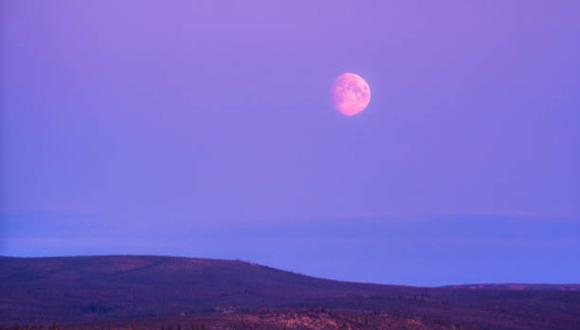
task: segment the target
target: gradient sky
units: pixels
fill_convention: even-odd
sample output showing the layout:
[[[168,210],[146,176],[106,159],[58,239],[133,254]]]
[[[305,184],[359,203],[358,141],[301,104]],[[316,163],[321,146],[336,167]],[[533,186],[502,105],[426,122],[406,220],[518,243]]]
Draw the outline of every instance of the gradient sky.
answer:
[[[340,279],[426,285],[477,282],[580,282],[580,3],[576,1],[256,1],[150,1],[0,0],[1,184],[0,254],[24,256],[140,253],[245,259],[303,273]],[[373,97],[367,111],[356,117],[341,116],[331,107],[329,89],[336,76],[346,71],[359,73],[370,83]]]

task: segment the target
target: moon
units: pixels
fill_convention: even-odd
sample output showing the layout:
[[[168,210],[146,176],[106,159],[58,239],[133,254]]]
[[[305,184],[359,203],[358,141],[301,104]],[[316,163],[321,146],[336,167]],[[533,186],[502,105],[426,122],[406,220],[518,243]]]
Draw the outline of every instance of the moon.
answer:
[[[366,109],[371,99],[371,92],[368,83],[359,75],[347,72],[340,75],[335,80],[331,90],[332,98],[332,102],[337,111],[346,116],[354,116],[360,113]]]

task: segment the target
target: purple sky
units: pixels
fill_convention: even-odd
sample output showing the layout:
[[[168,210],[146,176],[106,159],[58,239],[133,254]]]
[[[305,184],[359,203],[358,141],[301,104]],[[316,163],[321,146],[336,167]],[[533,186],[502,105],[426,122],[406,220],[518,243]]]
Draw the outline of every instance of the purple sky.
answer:
[[[309,274],[344,279],[417,284],[436,284],[489,281],[580,282],[580,87],[580,3],[576,1],[222,1],[82,1],[0,0],[0,152],[1,207],[0,254],[29,256],[110,253],[146,253],[246,259]],[[367,111],[356,117],[342,117],[331,107],[329,89],[336,76],[345,71],[359,73],[369,82],[373,97]]]

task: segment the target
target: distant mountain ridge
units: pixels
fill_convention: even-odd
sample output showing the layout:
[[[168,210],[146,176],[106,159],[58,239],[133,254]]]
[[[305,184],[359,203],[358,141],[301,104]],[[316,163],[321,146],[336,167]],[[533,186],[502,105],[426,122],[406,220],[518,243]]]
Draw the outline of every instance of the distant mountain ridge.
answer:
[[[297,310],[320,308],[336,311],[377,312],[404,317],[415,317],[471,327],[487,326],[496,329],[525,329],[529,328],[564,329],[580,324],[580,285],[485,284],[431,288],[345,282],[316,278],[240,261],[175,257],[147,256],[86,256],[78,257],[20,258],[0,256],[0,326],[8,326],[16,323],[37,325],[60,324],[84,324],[187,315],[216,315],[253,313],[260,310]]]
[[[576,291],[580,292],[580,284],[537,284],[515,283],[506,283],[496,284],[490,283],[486,284],[485,283],[481,284],[473,284],[453,285],[443,286],[443,288],[485,289],[508,290],[526,290],[549,291]]]

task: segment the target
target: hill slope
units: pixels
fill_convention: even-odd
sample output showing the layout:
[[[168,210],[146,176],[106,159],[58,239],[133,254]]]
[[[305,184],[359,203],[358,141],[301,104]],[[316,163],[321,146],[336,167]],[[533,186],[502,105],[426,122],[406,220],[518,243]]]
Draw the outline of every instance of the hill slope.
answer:
[[[356,313],[374,312],[406,319],[410,318],[443,324],[511,329],[540,328],[567,329],[580,324],[580,291],[562,290],[565,286],[552,290],[545,286],[540,290],[530,289],[534,286],[517,286],[517,290],[493,286],[426,288],[343,282],[314,278],[239,261],[147,256],[95,256],[88,257],[26,258],[0,257],[0,325],[23,324],[85,324],[97,322],[122,322],[126,320],[198,315],[207,315],[211,318],[232,315],[248,315],[266,309],[283,313],[319,308]]]

